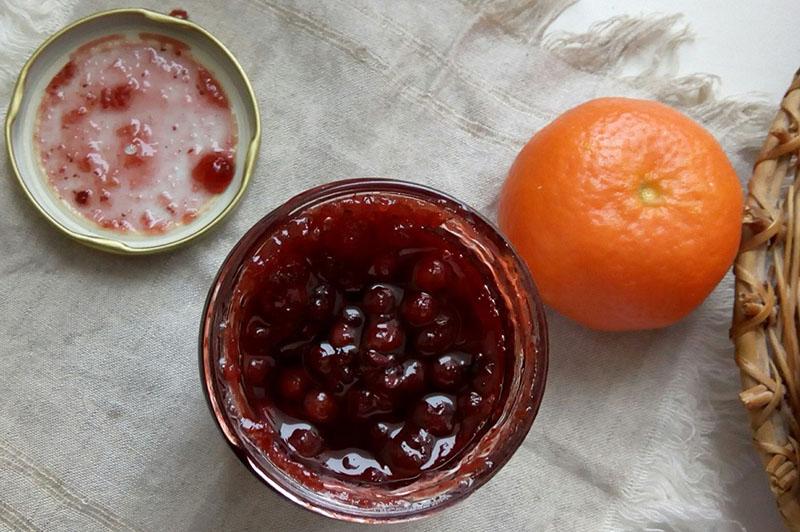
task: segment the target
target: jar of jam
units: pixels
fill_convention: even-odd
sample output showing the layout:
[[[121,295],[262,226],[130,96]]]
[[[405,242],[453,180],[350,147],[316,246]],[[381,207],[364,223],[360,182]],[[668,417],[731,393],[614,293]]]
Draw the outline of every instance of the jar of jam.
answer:
[[[394,180],[358,179],[323,185],[296,196],[258,222],[232,249],[213,284],[203,316],[200,351],[201,377],[210,408],[228,443],[247,467],[264,482],[293,501],[320,514],[349,521],[392,522],[423,517],[463,499],[491,478],[521,444],[535,417],[543,394],[547,363],[547,329],[541,303],[526,267],[503,237],[474,210],[428,187]]]

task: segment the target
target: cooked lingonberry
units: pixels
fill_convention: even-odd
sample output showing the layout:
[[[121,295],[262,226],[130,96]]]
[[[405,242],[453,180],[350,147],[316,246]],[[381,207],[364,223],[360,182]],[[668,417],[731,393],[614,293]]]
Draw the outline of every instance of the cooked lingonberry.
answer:
[[[388,398],[385,397],[368,390],[358,389],[352,389],[346,394],[347,410],[350,417],[356,420],[365,420],[376,415],[388,413],[392,412],[392,405]]]
[[[253,316],[246,325],[243,337],[243,341],[246,350],[250,353],[261,353],[271,346],[276,335],[273,327],[258,316]]]
[[[329,423],[336,417],[338,410],[338,406],[334,397],[324,391],[314,390],[306,394],[303,402],[304,410],[309,419],[317,423]]]
[[[449,266],[441,260],[431,257],[426,257],[419,261],[414,268],[412,276],[412,281],[417,288],[429,292],[436,292],[445,288],[448,284],[450,275]]]
[[[438,436],[445,436],[452,432],[454,423],[455,407],[454,401],[452,397],[444,394],[429,394],[422,398],[417,404],[413,411],[411,419],[417,425],[425,429],[432,434]]]
[[[395,437],[402,429],[404,425],[403,423],[393,423],[386,421],[378,421],[370,427],[368,435],[371,448],[375,450],[381,450],[391,438]]]
[[[378,284],[369,288],[366,292],[363,299],[363,305],[366,312],[373,316],[384,315],[389,314],[394,311],[397,305],[397,297],[396,295],[397,289],[386,285]]]
[[[308,309],[310,317],[315,320],[320,321],[328,319],[335,313],[337,304],[339,297],[334,288],[327,284],[319,284],[313,291],[309,300],[309,304]]]
[[[384,392],[392,394],[412,394],[419,393],[424,388],[425,376],[424,365],[418,360],[414,359],[410,359],[403,362],[402,364],[389,367],[384,370],[365,375],[366,382],[373,389],[379,392]]]
[[[218,194],[223,192],[232,181],[235,174],[235,163],[233,158],[230,154],[218,152],[211,152],[201,157],[192,170],[191,175],[193,179],[210,193]]]
[[[383,377],[383,385],[386,390],[393,392],[402,392],[408,394],[416,393],[422,390],[424,386],[425,376],[424,366],[419,360],[413,359],[405,360],[401,365],[391,367],[385,370]]]
[[[445,390],[456,390],[464,383],[466,375],[469,370],[471,363],[471,355],[460,352],[454,352],[437,357],[432,363],[430,369],[430,377],[433,384],[439,388]]]
[[[242,308],[252,325],[242,331],[243,356],[274,357],[277,367],[257,386],[242,386],[258,413],[276,409],[276,419],[282,420],[280,438],[305,423],[314,430],[301,441],[287,444],[293,449],[305,445],[304,465],[321,473],[363,482],[404,482],[418,476],[422,470],[443,465],[473,442],[488,423],[503,389],[498,378],[504,369],[503,314],[490,299],[480,297],[488,279],[467,256],[453,249],[454,241],[434,229],[445,221],[437,216],[434,225],[421,224],[417,203],[408,204],[388,222],[370,215],[357,196],[334,205],[323,204],[317,213],[297,217],[270,234],[277,238],[267,241],[259,252],[260,266],[244,273],[251,291]],[[370,207],[392,209],[392,201],[377,200]],[[264,347],[248,351],[248,342]]]
[[[351,365],[335,365],[325,379],[325,384],[330,391],[338,396],[346,392],[357,379],[357,374]]]
[[[269,373],[275,364],[275,360],[271,357],[251,356],[245,356],[243,362],[243,367],[242,376],[246,383],[255,386],[263,386]]]
[[[398,391],[399,387],[401,371],[399,364],[394,364],[387,367],[371,368],[364,368],[361,377],[365,385],[369,390],[380,393],[392,393]]]
[[[341,318],[342,322],[352,326],[357,327],[363,325],[364,321],[364,314],[358,307],[350,305],[343,308],[341,314]]]
[[[417,292],[406,297],[403,301],[401,308],[401,315],[409,324],[418,327],[426,325],[432,322],[437,315],[438,311],[438,305],[435,299],[431,295],[426,292]]]
[[[306,391],[310,384],[308,377],[302,369],[291,367],[283,370],[280,375],[278,381],[278,388],[281,396],[288,400],[299,401],[304,397]]]
[[[355,345],[359,343],[359,328],[344,322],[338,322],[333,325],[329,334],[329,341],[332,346],[337,347],[342,347],[350,345]]]
[[[324,442],[318,431],[312,427],[307,428],[296,428],[289,437],[288,442],[297,453],[307,458],[312,458],[318,455],[324,449]]]
[[[403,345],[405,337],[402,327],[397,319],[392,318],[384,320],[382,319],[375,320],[371,320],[364,333],[363,342],[366,348],[375,350],[386,353],[400,349]]]
[[[355,361],[357,357],[359,350],[357,346],[353,345],[347,345],[336,349],[337,355],[334,360],[334,363],[339,366],[349,365]]]
[[[423,354],[429,355],[442,353],[450,348],[455,341],[457,336],[459,327],[457,319],[451,311],[442,311],[437,316],[432,323],[421,330],[417,337],[416,344],[417,349]]]
[[[378,484],[386,481],[388,477],[387,473],[374,467],[368,467],[362,475],[363,480],[367,482]]]
[[[169,12],[169,16],[182,19],[184,20],[188,20],[189,16],[187,11],[183,9],[177,8],[173,9]]]
[[[337,356],[337,349],[328,343],[323,343],[310,348],[303,356],[303,360],[306,367],[311,372],[321,376],[325,376],[330,374],[332,369],[336,364],[335,360]]]
[[[419,474],[423,466],[430,460],[434,445],[434,439],[431,434],[422,428],[414,428],[406,427],[394,438],[388,441],[382,450],[381,455],[394,474],[412,476]]]

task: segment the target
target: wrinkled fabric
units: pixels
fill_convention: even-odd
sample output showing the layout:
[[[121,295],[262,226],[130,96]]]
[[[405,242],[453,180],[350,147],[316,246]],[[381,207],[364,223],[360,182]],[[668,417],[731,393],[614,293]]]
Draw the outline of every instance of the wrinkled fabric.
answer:
[[[642,87],[574,68],[537,44],[544,27],[513,29],[489,11],[516,2],[371,2],[364,0],[334,2],[250,0],[210,3],[180,0],[192,20],[208,28],[235,53],[253,83],[262,114],[263,141],[251,185],[240,205],[219,227],[187,247],[166,254],[136,257],[117,256],[82,247],[54,230],[28,203],[4,159],[0,193],[0,332],[0,524],[14,530],[355,530],[358,526],[331,521],[305,511],[263,486],[239,463],[221,437],[207,409],[199,381],[197,343],[200,315],[210,283],[228,251],[252,224],[291,196],[317,184],[349,177],[386,176],[423,183],[444,190],[493,217],[496,195],[514,156],[534,131],[574,104],[603,95],[651,96]],[[460,505],[424,521],[395,526],[391,529],[430,531],[653,529],[682,530],[768,530],[780,523],[757,456],[751,446],[746,415],[736,399],[739,380],[727,334],[733,301],[730,275],[695,313],[675,326],[660,331],[620,334],[592,332],[550,311],[550,369],[544,401],[530,434],[510,462],[485,486]],[[70,20],[117,4],[110,1],[45,0],[38,2],[0,2],[0,41],[8,52],[0,57],[0,94],[5,108],[21,63],[47,35]],[[719,136],[744,182],[749,175],[748,151],[728,141],[732,124],[717,116],[706,125]],[[143,6],[166,11],[176,6],[145,0]]]

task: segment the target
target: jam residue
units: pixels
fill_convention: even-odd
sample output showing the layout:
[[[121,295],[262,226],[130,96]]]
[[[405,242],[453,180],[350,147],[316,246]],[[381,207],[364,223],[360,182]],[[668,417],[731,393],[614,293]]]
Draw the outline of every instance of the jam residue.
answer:
[[[398,194],[362,193],[312,206],[269,228],[240,273],[234,291],[240,298],[231,317],[236,371],[222,372],[229,385],[242,388],[253,419],[241,419],[242,427],[272,426],[286,453],[318,473],[359,482],[406,483],[430,471],[443,469],[481,436],[501,398],[510,351],[505,308],[480,260],[442,226],[450,213],[432,204]]]
[[[35,139],[48,181],[58,195],[82,215],[103,227],[116,230],[159,233],[194,220],[210,200],[227,189],[235,174],[236,122],[224,89],[210,71],[196,61],[185,43],[159,34],[141,33],[138,38],[110,35],[82,45],[72,53],[69,60],[54,76],[47,86],[39,108]]]

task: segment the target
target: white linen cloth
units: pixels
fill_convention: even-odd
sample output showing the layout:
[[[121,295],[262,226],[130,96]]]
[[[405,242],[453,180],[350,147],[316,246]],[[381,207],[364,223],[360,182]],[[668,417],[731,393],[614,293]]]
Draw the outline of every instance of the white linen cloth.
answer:
[[[223,3],[182,0],[175,5],[145,0],[136,3],[164,12],[180,6],[233,50],[254,84],[263,117],[263,142],[253,181],[239,208],[215,231],[186,248],[157,256],[123,257],[83,248],[52,229],[24,198],[4,158],[0,194],[0,526],[16,530],[356,530],[359,526],[331,521],[302,510],[263,486],[238,462],[217,431],[202,394],[197,367],[197,335],[202,307],[211,281],[229,249],[254,222],[294,194],[323,182],[356,176],[387,176],[430,184],[491,215],[498,190],[517,151],[533,133],[564,110],[595,96],[626,95],[657,98],[677,106],[709,127],[725,147],[744,183],[777,102],[765,105],[715,101],[708,76],[672,79],[662,66],[685,36],[670,17],[615,20],[584,36],[553,36],[546,28],[569,1],[475,0],[415,2],[237,0]],[[595,333],[550,312],[550,370],[542,409],[525,443],[493,480],[460,505],[424,521],[395,526],[391,529],[430,531],[654,529],[679,530],[770,530],[780,525],[737,395],[739,380],[727,334],[731,314],[732,284],[730,274],[704,305],[682,322],[665,330],[624,334]],[[47,35],[77,17],[119,5],[108,0],[79,3],[74,0],[0,0],[0,105],[5,108],[22,62]],[[618,79],[619,66],[631,58],[646,59],[640,77]]]

